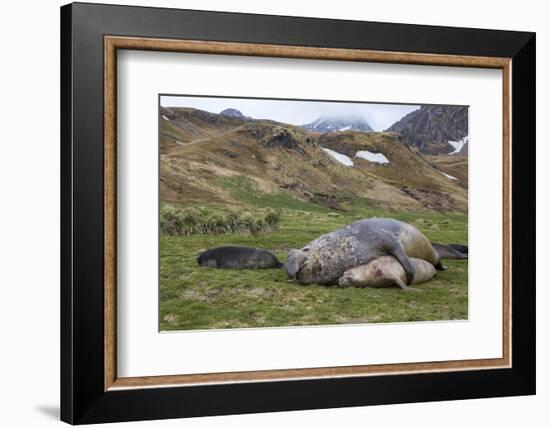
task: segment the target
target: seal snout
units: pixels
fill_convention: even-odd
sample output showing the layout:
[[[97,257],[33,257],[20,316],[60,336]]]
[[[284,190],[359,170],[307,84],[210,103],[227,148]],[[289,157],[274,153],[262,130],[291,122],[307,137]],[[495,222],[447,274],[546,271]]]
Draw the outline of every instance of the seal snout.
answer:
[[[307,260],[307,256],[305,253],[310,249],[306,247],[306,248],[301,250],[295,249],[291,249],[288,254],[287,259],[284,265],[285,270],[289,279],[298,279],[300,271],[303,267]]]
[[[338,285],[341,287],[348,287],[352,285],[352,279],[350,276],[346,275],[343,275],[338,281]]]

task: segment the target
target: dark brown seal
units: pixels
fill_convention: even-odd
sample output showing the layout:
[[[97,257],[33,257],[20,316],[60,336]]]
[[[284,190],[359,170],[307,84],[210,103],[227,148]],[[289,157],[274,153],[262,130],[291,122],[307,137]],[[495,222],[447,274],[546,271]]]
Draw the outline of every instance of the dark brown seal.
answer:
[[[197,261],[200,266],[224,269],[258,269],[279,268],[283,266],[273,254],[266,250],[256,248],[236,246],[224,246],[207,250],[198,256]]]

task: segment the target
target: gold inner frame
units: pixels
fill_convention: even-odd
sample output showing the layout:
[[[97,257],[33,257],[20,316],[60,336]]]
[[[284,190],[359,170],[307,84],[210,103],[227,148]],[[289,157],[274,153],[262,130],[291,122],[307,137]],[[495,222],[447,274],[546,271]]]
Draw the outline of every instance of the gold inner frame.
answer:
[[[112,389],[245,382],[367,376],[412,373],[504,368],[511,367],[511,210],[512,167],[511,162],[511,58],[488,57],[390,52],[348,49],[241,43],[109,36],[104,36],[104,387],[105,391]],[[503,85],[503,325],[503,358],[371,365],[215,373],[117,378],[116,337],[117,332],[116,315],[116,235],[116,191],[117,187],[116,154],[116,127],[117,49],[251,56],[274,57],[407,64],[451,66],[501,69]]]

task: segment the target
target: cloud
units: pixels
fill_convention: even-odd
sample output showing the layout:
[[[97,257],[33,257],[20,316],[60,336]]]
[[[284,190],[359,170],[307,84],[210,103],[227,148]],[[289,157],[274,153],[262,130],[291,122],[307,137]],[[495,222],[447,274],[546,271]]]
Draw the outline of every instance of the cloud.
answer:
[[[383,131],[407,114],[419,108],[420,105],[358,102],[311,101],[291,100],[262,99],[189,96],[161,96],[161,105],[165,107],[191,107],[215,113],[219,113],[226,108],[236,108],[245,115],[258,119],[269,119],[290,124],[299,125],[311,122],[322,116],[330,117],[357,116],[364,118],[375,131]]]

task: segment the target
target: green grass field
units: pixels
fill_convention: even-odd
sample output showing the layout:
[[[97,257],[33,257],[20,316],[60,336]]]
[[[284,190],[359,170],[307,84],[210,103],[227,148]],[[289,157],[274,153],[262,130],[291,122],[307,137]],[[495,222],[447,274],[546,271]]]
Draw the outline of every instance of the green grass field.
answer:
[[[270,250],[284,263],[289,248],[299,248],[320,235],[356,220],[375,216],[395,218],[413,224],[432,241],[444,243],[467,243],[467,213],[440,214],[432,212],[411,213],[405,212],[384,212],[370,206],[368,201],[350,201],[345,204],[346,212],[338,213],[319,206],[275,195],[265,196],[257,200],[251,195],[239,194],[241,186],[235,186],[233,190],[240,197],[259,208],[267,206],[277,208],[280,213],[279,230],[259,235],[237,234],[175,236],[161,235],[160,244],[160,330],[174,330],[264,327],[377,322],[394,322],[468,319],[467,289],[468,269],[467,261],[444,261],[449,270],[437,274],[430,282],[414,286],[422,292],[404,292],[398,288],[377,289],[343,288],[312,285],[304,286],[287,281],[284,269],[248,270],[223,270],[199,267],[196,261],[198,254],[205,249],[225,245],[238,245],[258,247]],[[233,182],[226,185],[230,190]]]

